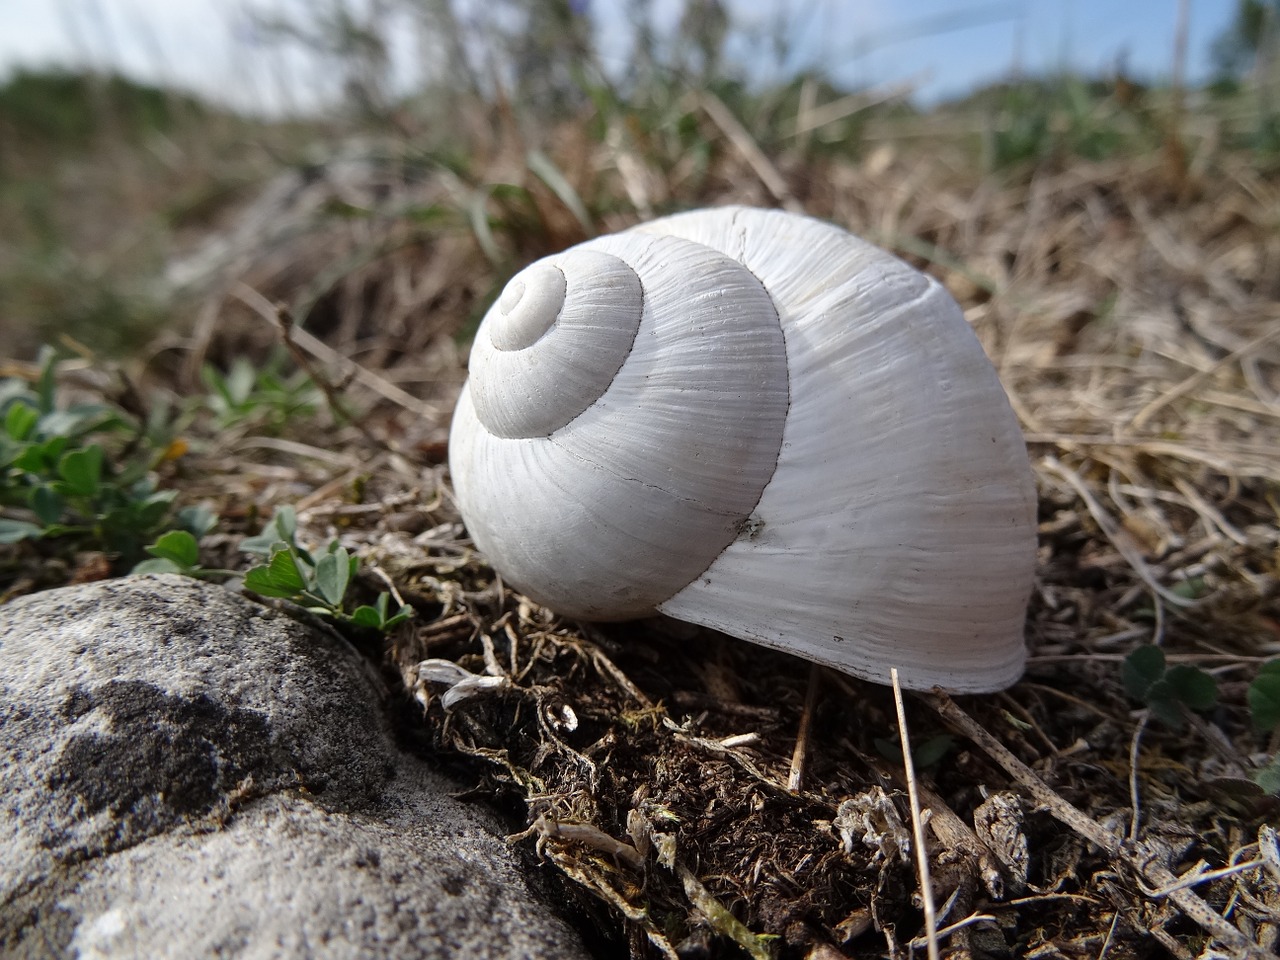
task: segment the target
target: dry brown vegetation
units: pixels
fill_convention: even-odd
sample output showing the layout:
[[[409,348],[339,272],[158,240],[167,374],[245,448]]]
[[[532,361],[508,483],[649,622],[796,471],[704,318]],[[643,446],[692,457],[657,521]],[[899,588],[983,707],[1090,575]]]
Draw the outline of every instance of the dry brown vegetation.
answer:
[[[308,540],[337,536],[368,559],[373,590],[392,585],[419,614],[381,645],[367,645],[400,689],[397,722],[406,738],[524,821],[512,838],[542,863],[604,955],[863,957],[924,953],[931,926],[947,955],[985,957],[1273,956],[1280,941],[1280,859],[1276,796],[1250,778],[1277,756],[1278,736],[1255,731],[1246,692],[1261,663],[1280,654],[1280,190],[1251,153],[1164,145],[1103,162],[1064,157],[994,173],[979,168],[968,140],[874,137],[857,158],[792,147],[764,150],[719,99],[685,104],[704,150],[699,159],[624,118],[588,117],[553,136],[552,176],[540,175],[510,114],[493,107],[467,176],[425,164],[401,143],[381,142],[276,181],[230,226],[174,264],[202,290],[185,324],[150,351],[140,381],[188,391],[202,362],[261,352],[280,340],[278,302],[303,324],[294,345],[358,413],[354,423],[330,416],[276,439],[233,427],[164,467],[167,482],[215,503],[226,531],[251,530],[276,503],[295,502]],[[999,370],[1025,430],[1040,489],[1040,568],[1026,628],[1031,660],[1025,679],[1006,693],[983,698],[907,697],[936,918],[926,924],[892,692],[706,631],[665,622],[596,626],[567,622],[506,589],[469,544],[450,497],[444,447],[452,401],[464,375],[468,331],[511,270],[535,256],[668,209],[732,202],[781,205],[835,221],[940,276],[956,296]],[[1122,677],[1126,656],[1148,643],[1217,680],[1216,703],[1170,724],[1129,694]],[[226,532],[205,540],[205,551],[237,562]]]

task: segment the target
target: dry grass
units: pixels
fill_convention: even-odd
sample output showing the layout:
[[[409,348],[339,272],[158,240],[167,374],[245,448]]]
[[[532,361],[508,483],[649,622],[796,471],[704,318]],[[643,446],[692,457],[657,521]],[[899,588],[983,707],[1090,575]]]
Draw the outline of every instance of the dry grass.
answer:
[[[980,177],[960,151],[883,145],[858,162],[754,154],[714,107],[698,115],[712,154],[698,179],[621,125],[593,143],[569,130],[554,161],[578,197],[628,197],[598,217],[601,231],[625,226],[645,211],[734,201],[801,208],[884,244],[948,283],[999,369],[1027,434],[1040,488],[1040,570],[1026,628],[1031,661],[1025,680],[1003,695],[962,700],[908,698],[911,739],[950,747],[916,769],[941,951],[950,956],[1123,957],[1273,954],[1280,939],[1280,865],[1274,861],[1277,802],[1247,779],[1279,746],[1253,732],[1244,693],[1260,662],[1280,655],[1280,194],[1246,157],[1214,155],[1191,170],[1162,153],[1117,162],[1057,164],[1027,176]],[[164,376],[277,339],[262,304],[282,300],[329,346],[438,409],[408,412],[356,381],[346,389],[367,412],[362,426],[308,439],[320,452],[241,445],[191,464],[231,517],[292,498],[312,539],[336,535],[361,550],[420,613],[384,652],[403,689],[403,735],[477,785],[473,795],[512,803],[528,825],[518,838],[575,896],[575,913],[602,926],[619,956],[903,957],[926,941],[892,693],[707,631],[661,621],[597,628],[562,620],[505,589],[466,540],[451,500],[443,458],[449,408],[464,374],[465,332],[514,266],[583,234],[565,199],[522,164],[518,141],[496,139],[473,183],[416,167],[406,158],[332,165],[323,176],[280,188],[223,256],[204,259],[210,289],[191,338],[174,338],[151,359]],[[1122,659],[1147,642],[1217,678],[1219,705],[1175,731],[1149,717],[1124,691]],[[451,684],[421,662],[450,660]],[[487,189],[496,181],[518,182],[519,194]],[[488,211],[487,229],[473,230],[475,210]]]

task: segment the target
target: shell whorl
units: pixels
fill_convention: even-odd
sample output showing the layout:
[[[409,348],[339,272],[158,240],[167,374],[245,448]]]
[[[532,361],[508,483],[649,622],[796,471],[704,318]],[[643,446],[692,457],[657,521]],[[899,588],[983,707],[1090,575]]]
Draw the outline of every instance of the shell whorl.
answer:
[[[887,253],[829,224],[776,211],[722,208],[673,216],[577,247],[531,267],[512,281],[480,327],[451,433],[450,462],[460,507],[475,542],[508,581],[559,612],[588,619],[626,619],[655,610],[885,683],[896,665],[906,687],[973,692],[997,690],[1017,680],[1024,664],[1023,622],[1034,573],[1036,496],[1022,435],[997,376],[955,302],[939,284]]]
[[[626,234],[602,238],[542,262],[520,274],[483,321],[451,435],[450,459],[460,504],[475,543],[490,557],[502,557],[501,570],[510,581],[554,609],[586,618],[617,619],[647,614],[698,576],[738,534],[774,473],[789,399],[785,349],[775,305],[756,278],[739,263],[711,248],[675,238]],[[551,542],[567,545],[555,578],[548,578],[546,548]],[[563,295],[552,271],[564,275]],[[558,297],[564,306],[548,321]]]
[[[599,399],[629,355],[640,323],[644,297],[639,278],[624,261],[593,250],[579,250],[535,263],[511,280],[488,315],[473,348],[473,367],[486,373],[473,380],[471,390],[477,416],[488,431],[503,438],[545,437],[566,425]]]

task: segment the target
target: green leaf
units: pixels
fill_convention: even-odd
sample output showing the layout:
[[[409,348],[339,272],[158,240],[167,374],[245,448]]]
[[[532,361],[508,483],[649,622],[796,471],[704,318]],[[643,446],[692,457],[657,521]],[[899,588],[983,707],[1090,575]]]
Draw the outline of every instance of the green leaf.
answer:
[[[189,532],[197,539],[206,535],[212,531],[216,525],[218,518],[216,513],[206,505],[200,504],[186,506],[179,510],[176,516],[176,522],[180,528]]]
[[[303,597],[311,585],[308,583],[304,570],[292,548],[282,545],[272,553],[267,565],[252,568],[246,575],[245,582],[246,587],[267,596],[283,597],[297,600]]]
[[[935,763],[942,758],[953,745],[954,738],[943,733],[911,746],[912,763],[917,767],[923,768]],[[874,738],[873,742],[879,754],[887,760],[900,764],[902,760],[901,743],[900,739],[882,738]],[[407,610],[412,615],[412,607],[401,607],[398,617]],[[392,625],[387,623],[386,630]],[[396,620],[397,624],[404,620]]]
[[[243,538],[239,545],[240,551],[265,557],[270,555],[274,549],[280,546],[287,546],[287,542],[281,539],[274,525],[270,525],[256,535]]]
[[[52,473],[68,441],[66,437],[54,437],[42,443],[30,445],[14,459],[13,466],[28,473],[39,475]]]
[[[89,432],[96,427],[120,426],[119,420],[108,415],[102,407],[94,405],[85,406],[64,410],[54,410],[42,415],[36,431],[41,437],[69,439]]]
[[[274,552],[269,560],[267,568],[273,584],[282,589],[292,590],[294,595],[302,593],[307,588],[307,582],[296,556],[291,548]]]
[[[55,469],[58,462],[70,444],[70,438],[63,436],[54,436],[44,441],[41,447],[41,453],[50,470]]]
[[[424,206],[413,205],[401,210],[401,216],[420,225],[434,225],[448,219],[450,212],[443,204],[431,204]]]
[[[382,629],[385,620],[374,607],[367,605],[360,605],[351,613],[349,620],[354,626],[376,629]]]
[[[7,408],[8,403],[21,401],[31,403],[31,394],[26,384],[14,378],[0,379],[0,408]]]
[[[587,234],[591,236],[594,232],[589,213],[579,194],[560,170],[546,154],[538,150],[530,150],[527,155],[526,160],[528,168],[543,181],[572,213]]]
[[[196,566],[199,560],[199,547],[196,538],[187,530],[172,530],[159,537],[155,543],[145,547],[146,552],[157,558],[169,560],[179,568],[187,569]]]
[[[91,532],[91,528],[83,525],[58,523],[56,524],[46,525],[42,530],[42,538],[52,538],[70,535],[83,535]]]
[[[1152,716],[1161,721],[1174,730],[1181,730],[1185,724],[1185,719],[1180,701],[1172,695],[1170,689],[1161,681],[1152,687],[1152,692],[1148,700],[1148,707]]]
[[[44,472],[46,464],[43,454],[42,445],[31,445],[19,451],[12,461],[12,468],[27,474],[39,475]]]
[[[410,619],[416,613],[410,605],[401,605],[395,614],[388,618],[388,609],[391,596],[385,591],[378,595],[374,605],[362,605],[356,608],[347,619],[354,626],[387,631]]]
[[[226,393],[231,402],[238,407],[243,405],[251,396],[257,377],[257,373],[252,363],[246,357],[237,357],[233,362],[225,382]]]
[[[396,614],[383,622],[383,629],[388,631],[401,624],[407,621],[415,615],[415,609],[408,605],[403,605]]]
[[[272,521],[279,531],[282,539],[293,545],[296,539],[297,525],[296,512],[294,507],[290,505],[283,505],[277,509]]]
[[[17,401],[10,405],[5,415],[4,426],[6,434],[15,441],[25,441],[30,437],[39,419],[39,413],[24,401]]]
[[[260,566],[250,569],[246,574],[244,580],[245,589],[265,597],[275,597],[292,599],[298,596],[299,591],[279,586],[275,582],[272,577],[269,568],[265,566]]]
[[[1122,672],[1124,685],[1129,695],[1136,700],[1144,701],[1148,699],[1151,689],[1164,676],[1166,660],[1163,651],[1158,647],[1151,645],[1145,645],[1135,649],[1125,660]]]
[[[293,507],[285,505],[278,508],[270,521],[258,535],[241,540],[240,549],[244,552],[258,554],[266,556],[273,552],[277,543],[283,543],[296,548],[296,513]]]
[[[307,584],[297,558],[290,547],[282,544],[274,549],[267,565],[254,567],[247,572],[245,578],[245,588],[265,596],[298,599],[306,590]]]
[[[135,505],[135,515],[138,532],[150,531],[157,527],[166,516],[177,491],[161,491],[149,496],[143,501]]]
[[[57,355],[53,348],[46,345],[41,348],[38,359],[42,370],[36,387],[39,399],[39,409],[42,414],[52,411],[54,407],[56,383]]]
[[[1248,689],[1247,697],[1254,727],[1259,733],[1268,733],[1280,724],[1280,660],[1272,660],[1262,665],[1258,675]]]
[[[954,743],[954,738],[946,733],[932,737],[917,746],[913,747],[912,754],[915,765],[920,768],[925,768],[941,760],[951,748]]]
[[[473,232],[482,251],[492,264],[502,263],[503,254],[494,237],[485,204],[493,190],[493,185],[485,185],[472,192],[467,204],[468,218]]]
[[[47,527],[56,523],[62,518],[64,503],[63,498],[48,485],[42,485],[32,489],[28,498],[28,504],[41,523]]]
[[[67,492],[74,496],[91,497],[97,493],[101,483],[103,456],[103,448],[95,444],[82,449],[73,450],[62,457],[58,465],[58,472],[65,483]]]
[[[873,744],[881,757],[887,760],[900,763],[902,758],[900,741],[887,738],[877,737],[873,739]]]
[[[350,560],[345,549],[340,546],[320,558],[315,567],[316,583],[320,594],[334,609],[339,609],[345,594],[351,570]]]
[[[1207,582],[1204,577],[1194,577],[1171,586],[1171,592],[1178,596],[1192,600],[1199,599],[1207,595],[1211,591]]]
[[[134,574],[153,573],[172,573],[181,574],[186,573],[189,568],[184,568],[167,558],[151,558],[136,563],[130,572]]]
[[[1172,691],[1173,697],[1190,708],[1201,711],[1212,708],[1217,701],[1217,681],[1210,675],[1197,667],[1186,665],[1175,665],[1165,673],[1164,681]]]
[[[1033,725],[1015,716],[1007,710],[1001,710],[1006,721],[1017,730],[1024,731],[1033,730]]]
[[[1249,777],[1268,793],[1275,795],[1280,794],[1280,755],[1271,758],[1266,766],[1252,772]]]
[[[36,540],[41,538],[45,531],[39,526],[29,522],[0,518],[0,544],[13,544],[23,540],[30,539]]]

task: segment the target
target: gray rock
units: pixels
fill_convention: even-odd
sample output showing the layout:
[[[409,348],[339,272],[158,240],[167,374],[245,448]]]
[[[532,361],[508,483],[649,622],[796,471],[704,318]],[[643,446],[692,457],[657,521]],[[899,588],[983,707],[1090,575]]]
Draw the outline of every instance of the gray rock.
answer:
[[[579,957],[582,946],[527,882],[492,821],[447,795],[457,787],[395,747],[380,710],[376,679],[347,644],[217,587],[174,576],[145,576],[52,591],[0,606],[0,909],[0,955],[7,957]]]

